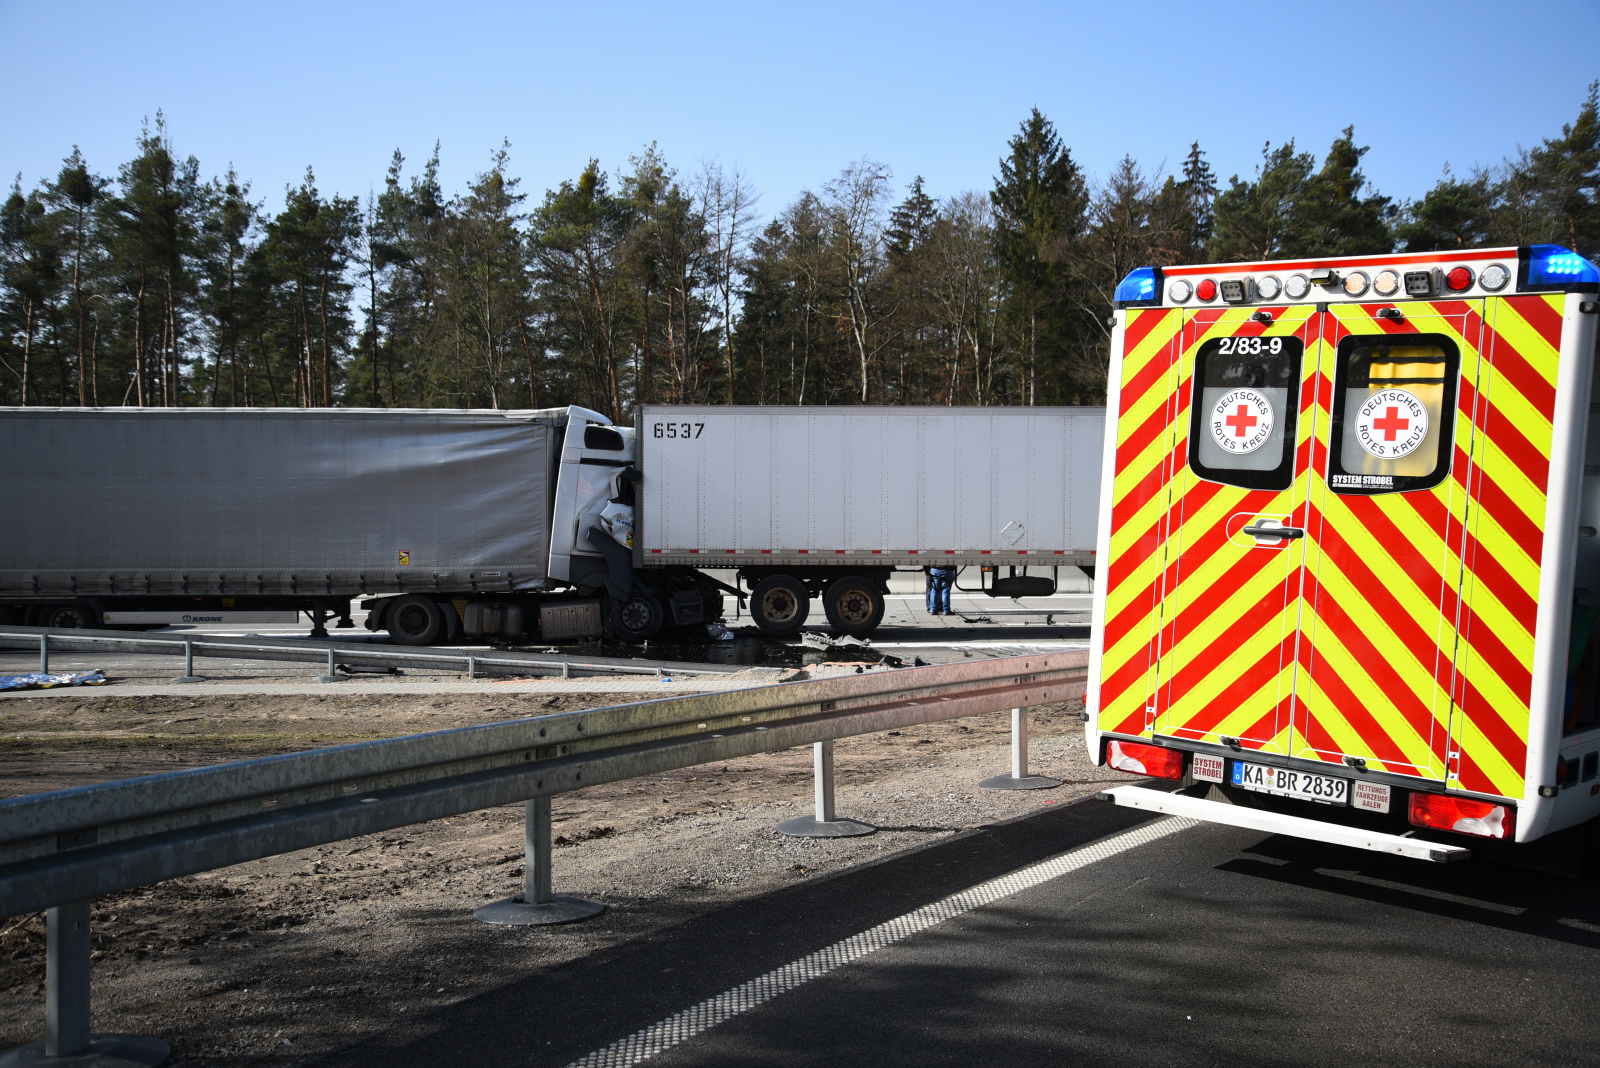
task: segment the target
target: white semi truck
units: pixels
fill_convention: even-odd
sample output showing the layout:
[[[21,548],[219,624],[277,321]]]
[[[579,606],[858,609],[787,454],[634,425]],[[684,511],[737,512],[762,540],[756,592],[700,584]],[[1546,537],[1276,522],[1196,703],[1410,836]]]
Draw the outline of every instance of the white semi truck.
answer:
[[[350,627],[353,601],[368,610],[367,626],[413,646],[467,638],[560,640],[600,636],[637,640],[719,619],[726,594],[748,597],[756,624],[775,636],[798,631],[817,596],[832,626],[858,636],[879,625],[890,571],[938,566],[982,569],[984,590],[999,597],[1054,593],[1056,568],[1075,565],[1092,572],[1104,410],[1084,408],[763,408],[646,406],[637,432],[580,407],[527,411],[316,409],[0,409],[0,488],[11,513],[0,527],[0,623],[58,627],[145,626],[191,621],[254,623],[309,614],[318,634],[330,618]]]

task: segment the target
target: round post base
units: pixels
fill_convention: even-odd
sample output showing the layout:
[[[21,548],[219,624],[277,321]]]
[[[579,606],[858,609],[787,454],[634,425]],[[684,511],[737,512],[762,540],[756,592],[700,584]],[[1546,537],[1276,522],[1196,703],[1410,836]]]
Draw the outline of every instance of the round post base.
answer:
[[[1062,786],[1064,781],[1045,776],[1035,775],[1019,778],[1006,774],[985,779],[978,784],[981,788],[993,790],[1033,790],[1050,789]]]
[[[775,829],[780,833],[792,836],[814,838],[834,838],[872,835],[877,830],[875,826],[851,819],[842,818],[831,821],[819,821],[812,817],[802,817],[779,824]]]
[[[100,1034],[91,1036],[90,1045],[79,1053],[63,1057],[46,1057],[45,1043],[41,1041],[0,1053],[0,1068],[127,1068],[149,1068],[166,1060],[170,1054],[170,1046],[155,1038],[121,1034]]]
[[[474,910],[474,918],[482,922],[512,926],[536,926],[565,924],[588,919],[604,911],[605,904],[566,895],[554,895],[551,901],[540,904],[530,904],[520,897],[498,901]]]
[[[170,681],[178,684],[199,683],[207,681],[206,677],[190,675],[173,677]]]

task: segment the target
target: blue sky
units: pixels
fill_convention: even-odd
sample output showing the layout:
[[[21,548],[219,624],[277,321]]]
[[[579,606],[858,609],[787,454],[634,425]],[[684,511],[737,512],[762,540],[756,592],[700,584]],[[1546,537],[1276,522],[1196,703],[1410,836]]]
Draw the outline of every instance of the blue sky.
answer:
[[[1320,155],[1347,123],[1371,150],[1364,168],[1385,194],[1420,196],[1449,162],[1460,173],[1560,132],[1600,69],[1600,3],[1552,0],[1539,4],[1200,3],[738,4],[236,3],[0,3],[0,176],[31,186],[78,143],[95,169],[108,173],[131,154],[141,119],[163,108],[178,152],[197,156],[206,177],[235,166],[272,208],[310,163],[324,192],[361,194],[378,185],[395,147],[417,167],[441,140],[445,189],[460,189],[505,137],[511,140],[511,168],[532,195],[578,172],[592,155],[613,173],[651,140],[684,173],[713,157],[747,172],[768,215],[863,155],[889,164],[902,186],[920,172],[934,196],[990,186],[1007,139],[1033,105],[1050,117],[1089,173],[1099,178],[1126,152],[1150,168],[1176,165],[1197,138],[1221,176],[1253,170],[1263,142],[1293,139]]]

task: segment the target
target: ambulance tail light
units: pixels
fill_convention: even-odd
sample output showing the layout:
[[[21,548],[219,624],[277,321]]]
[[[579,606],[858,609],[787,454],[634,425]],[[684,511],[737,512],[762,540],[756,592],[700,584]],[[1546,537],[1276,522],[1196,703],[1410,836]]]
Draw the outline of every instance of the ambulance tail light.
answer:
[[[1532,245],[1519,248],[1519,272],[1518,286],[1519,290],[1600,292],[1600,268],[1576,253],[1557,245]]]
[[[1509,840],[1514,834],[1515,811],[1507,805],[1439,794],[1415,792],[1410,795],[1409,818],[1412,825],[1482,837]]]
[[[1162,270],[1158,267],[1143,267],[1132,270],[1118,285],[1114,293],[1114,301],[1117,308],[1159,305],[1161,301],[1162,279]]]
[[[1107,750],[1107,764],[1114,769],[1139,775],[1162,779],[1177,780],[1182,779],[1184,772],[1184,760],[1182,751],[1155,746],[1116,740],[1110,740]]]

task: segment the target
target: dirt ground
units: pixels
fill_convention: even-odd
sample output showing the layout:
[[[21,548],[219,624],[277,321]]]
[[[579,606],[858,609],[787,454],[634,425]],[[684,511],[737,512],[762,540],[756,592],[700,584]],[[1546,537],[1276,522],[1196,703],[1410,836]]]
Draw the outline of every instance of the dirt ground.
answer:
[[[172,881],[98,900],[93,904],[94,1029],[158,1036],[173,1046],[173,1065],[293,1065],[329,1051],[415,1012],[459,1000],[525,975],[802,879],[816,879],[976,827],[1079,798],[1116,777],[1089,764],[1076,703],[1032,710],[1032,770],[1068,780],[1060,790],[1024,792],[981,791],[978,780],[1008,770],[1009,715],[1002,713],[844,740],[836,748],[838,811],[880,827],[873,836],[819,841],[779,836],[774,825],[810,810],[810,749],[746,758],[578,791],[555,799],[555,890],[603,901],[608,909],[589,922],[554,928],[501,928],[472,920],[474,907],[521,892],[522,806],[471,814]],[[471,695],[250,697],[230,696],[0,700],[0,794],[10,796],[259,755],[615,703],[604,695]],[[0,1050],[43,1037],[44,916],[0,920]]]

